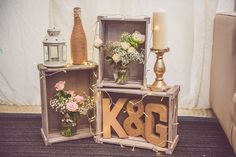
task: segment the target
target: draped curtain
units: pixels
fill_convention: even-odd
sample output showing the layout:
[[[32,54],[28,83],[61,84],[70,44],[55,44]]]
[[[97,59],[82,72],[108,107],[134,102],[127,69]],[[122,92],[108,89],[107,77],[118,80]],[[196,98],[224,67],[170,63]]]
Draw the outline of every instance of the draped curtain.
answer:
[[[37,0],[33,1],[29,0],[24,0],[20,1],[14,0],[1,0],[0,3],[0,104],[34,105],[40,105],[40,96],[38,75],[37,68],[37,63],[42,63],[42,57],[43,59],[42,50],[42,41],[45,35],[48,22],[48,1],[43,1]]]
[[[165,74],[165,80],[170,85],[178,84],[181,85],[180,102],[180,107],[185,108],[209,108],[209,83],[213,25],[213,20],[217,11],[232,11],[234,2],[231,0],[173,0],[120,0],[59,0],[23,0],[19,1],[15,0],[0,0],[0,32],[1,36],[0,41],[0,103],[6,104],[29,105],[40,105],[39,77],[36,64],[43,62],[42,40],[46,34],[47,27],[52,24],[59,27],[67,42],[69,59],[70,55],[70,37],[73,25],[73,8],[77,6],[81,7],[82,11],[82,21],[87,36],[89,59],[98,62],[98,52],[92,47],[95,32],[97,15],[123,17],[135,17],[140,18],[144,16],[152,16],[152,12],[160,8],[167,10],[168,14],[168,25],[169,35],[168,33],[170,52],[164,56],[167,70]],[[154,81],[155,76],[152,70],[155,59],[155,55],[149,52],[149,56],[147,66],[147,78],[149,85]],[[147,41],[150,48],[152,46],[152,42]],[[149,30],[149,41],[152,32]],[[149,29],[151,30],[151,24]]]
[[[193,45],[193,53],[191,69],[190,85],[189,94],[185,95],[183,100],[181,104],[183,108],[210,108],[209,99],[209,89],[210,73],[210,69],[212,49],[213,26],[213,22],[217,7],[218,0],[193,0],[194,5],[193,14],[193,25],[194,27],[193,32],[194,36]]]
[[[190,85],[189,86],[190,88],[188,94],[184,95],[184,96],[180,103],[182,108],[186,108],[189,109],[193,108],[198,109],[205,109],[210,108],[209,98],[210,76],[210,72],[212,52],[213,36],[214,17],[217,12],[222,12],[226,11],[233,10],[233,1],[228,0],[194,0],[193,3],[194,7],[193,12],[193,28],[194,26],[193,32],[194,36],[193,45],[193,53],[191,69]]]

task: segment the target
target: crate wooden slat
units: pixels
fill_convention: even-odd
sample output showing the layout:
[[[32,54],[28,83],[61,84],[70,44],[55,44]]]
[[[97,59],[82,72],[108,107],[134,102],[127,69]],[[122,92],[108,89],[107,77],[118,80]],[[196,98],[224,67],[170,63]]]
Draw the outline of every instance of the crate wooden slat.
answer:
[[[119,88],[136,89],[136,88],[141,89],[145,89],[145,88],[141,83],[141,82],[130,81],[126,82],[128,83],[123,85],[117,84],[113,81],[110,80],[110,81],[103,80],[102,82],[97,85],[99,88],[104,87],[104,88],[109,87]]]
[[[179,140],[179,135],[177,135],[174,140],[172,144],[169,148],[163,148],[152,144],[147,142],[144,138],[136,137],[129,137],[126,139],[113,138],[109,139],[100,138],[98,139],[97,137],[97,142],[100,143],[105,143],[114,144],[122,146],[127,146],[135,148],[139,148],[148,149],[152,150],[156,152],[165,152],[167,154],[172,154]]]
[[[129,78],[126,85],[121,85],[117,84],[114,82],[113,73],[113,69],[105,60],[107,54],[103,50],[103,48],[100,48],[99,57],[99,74],[98,87],[106,87],[125,88],[129,88],[146,89],[146,64],[147,56],[148,26],[150,22],[150,18],[146,17],[146,18],[139,19],[129,18],[111,18],[103,16],[99,16],[98,18],[99,24],[99,30],[100,30],[99,34],[104,43],[118,41],[120,37],[121,34],[125,32],[133,33],[134,31],[138,31],[141,33],[145,35],[146,39],[145,38],[145,43],[141,45],[141,48],[145,50],[144,59],[144,64],[138,64],[137,62],[133,62],[129,64],[128,68],[130,69],[128,74]]]
[[[49,102],[52,97],[56,92],[54,86],[58,81],[66,81],[65,88],[67,90],[74,90],[78,94],[83,95],[81,94],[85,93],[91,96],[95,94],[91,91],[92,85],[96,84],[96,80],[95,76],[97,72],[97,64],[89,65],[73,65],[61,68],[48,68],[40,64],[38,65],[40,81],[41,99],[42,121],[42,126],[41,133],[46,146],[47,145],[53,143],[71,140],[79,139],[83,138],[92,137],[91,131],[95,130],[94,126],[90,131],[90,126],[88,121],[87,116],[82,115],[78,121],[77,134],[72,137],[65,137],[60,134],[60,123],[61,115],[53,109],[50,106]]]
[[[179,135],[177,133],[177,128],[178,122],[177,117],[178,99],[178,95],[180,88],[179,86],[173,86],[166,92],[155,92],[147,90],[131,89],[104,88],[99,88],[98,90],[97,109],[96,118],[97,116],[97,131],[96,142],[101,143],[107,143],[133,147],[148,149],[150,149],[156,152],[162,151],[168,154],[172,154],[177,144],[179,139]],[[168,135],[167,146],[163,148],[152,144],[147,142],[144,138],[140,137],[129,137],[124,139],[118,138],[114,131],[111,139],[103,138],[102,131],[103,133],[102,122],[102,98],[108,98],[111,97],[113,102],[116,102],[120,98],[129,98],[136,99],[140,100],[144,95],[143,103],[160,103],[168,107]],[[120,124],[128,116],[120,112],[117,118]],[[109,97],[107,94],[109,92]]]
[[[56,68],[49,68],[43,65],[44,64],[39,64],[38,67],[38,69],[43,70],[45,70],[47,72],[54,72],[66,70],[66,71],[77,70],[81,70],[92,69],[97,68],[97,65],[94,63],[90,65],[68,65],[64,67]]]
[[[77,129],[77,134],[71,137],[67,137],[61,136],[62,135],[58,132],[54,132],[56,133],[52,132],[50,133],[48,139],[44,133],[43,129],[41,129],[41,133],[45,142],[46,140],[49,143],[55,143],[67,141],[80,139],[85,138],[91,137],[91,133],[89,128],[87,127],[83,129]],[[93,129],[92,131],[94,131]]]

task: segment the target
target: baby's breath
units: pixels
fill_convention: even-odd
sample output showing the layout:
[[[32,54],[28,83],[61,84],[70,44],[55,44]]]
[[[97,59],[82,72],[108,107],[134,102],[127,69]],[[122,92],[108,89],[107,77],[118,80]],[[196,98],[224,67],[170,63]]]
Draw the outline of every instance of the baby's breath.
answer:
[[[144,49],[139,49],[140,44],[141,44],[144,42],[145,36],[140,33],[137,31],[136,31],[132,34],[125,32],[122,34],[119,41],[111,42],[113,43],[109,42],[104,46],[104,50],[108,56],[107,57],[108,62],[116,67],[123,66],[127,66],[131,61],[137,62],[140,64],[144,64]],[[131,52],[129,51],[132,50]],[[140,40],[139,38],[140,36]]]
[[[87,115],[87,112],[95,107],[95,102],[94,97],[87,96],[84,92],[83,97],[75,94],[71,95],[69,91],[65,91],[63,88],[63,90],[57,91],[57,92],[50,101],[50,105],[55,111],[60,113],[60,114],[64,115],[61,121],[66,123],[70,123],[72,126],[76,124],[74,120],[70,115],[71,115],[74,113],[82,114],[83,115]],[[67,104],[72,102],[77,105],[79,106],[75,108],[76,110],[72,112],[67,109]],[[79,96],[81,99],[78,103],[76,97],[77,96]]]

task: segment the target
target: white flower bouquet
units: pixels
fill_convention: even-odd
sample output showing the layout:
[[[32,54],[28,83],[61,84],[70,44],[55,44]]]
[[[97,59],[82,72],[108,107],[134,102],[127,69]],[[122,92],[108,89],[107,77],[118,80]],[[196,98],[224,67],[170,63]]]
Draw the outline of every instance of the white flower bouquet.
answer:
[[[145,35],[142,35],[140,32],[136,31],[132,34],[126,32],[122,34],[119,41],[107,44],[106,46],[105,44],[105,50],[108,54],[108,56],[106,56],[106,59],[110,65],[113,65],[116,69],[116,67],[127,66],[130,62],[134,61],[138,61],[140,65],[144,63],[144,50],[142,49],[140,49],[140,53],[138,50],[140,45],[144,43],[145,41]]]
[[[107,43],[108,44],[103,45],[104,50],[106,53],[104,54],[107,54],[106,59],[107,60],[109,64],[113,66],[115,70],[114,73],[114,78],[116,83],[121,84],[126,84],[128,75],[127,73],[128,73],[127,67],[130,62],[137,62],[140,64],[144,64],[144,50],[139,46],[145,42],[145,35],[142,35],[140,32],[136,31],[132,34],[126,32],[122,34],[119,40],[119,41]],[[102,45],[102,41],[101,41],[97,39],[95,44],[97,48],[98,47]]]

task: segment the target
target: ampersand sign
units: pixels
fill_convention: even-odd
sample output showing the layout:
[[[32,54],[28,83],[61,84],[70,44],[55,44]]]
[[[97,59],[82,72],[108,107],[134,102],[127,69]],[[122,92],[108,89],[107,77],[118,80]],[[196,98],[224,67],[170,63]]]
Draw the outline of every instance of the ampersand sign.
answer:
[[[144,105],[141,101],[135,100],[130,100],[127,105],[127,112],[129,116],[124,120],[123,125],[124,128],[126,132],[129,136],[140,136],[140,135],[144,137],[145,136],[144,131],[144,123],[142,119],[141,118],[143,115],[144,109]]]

